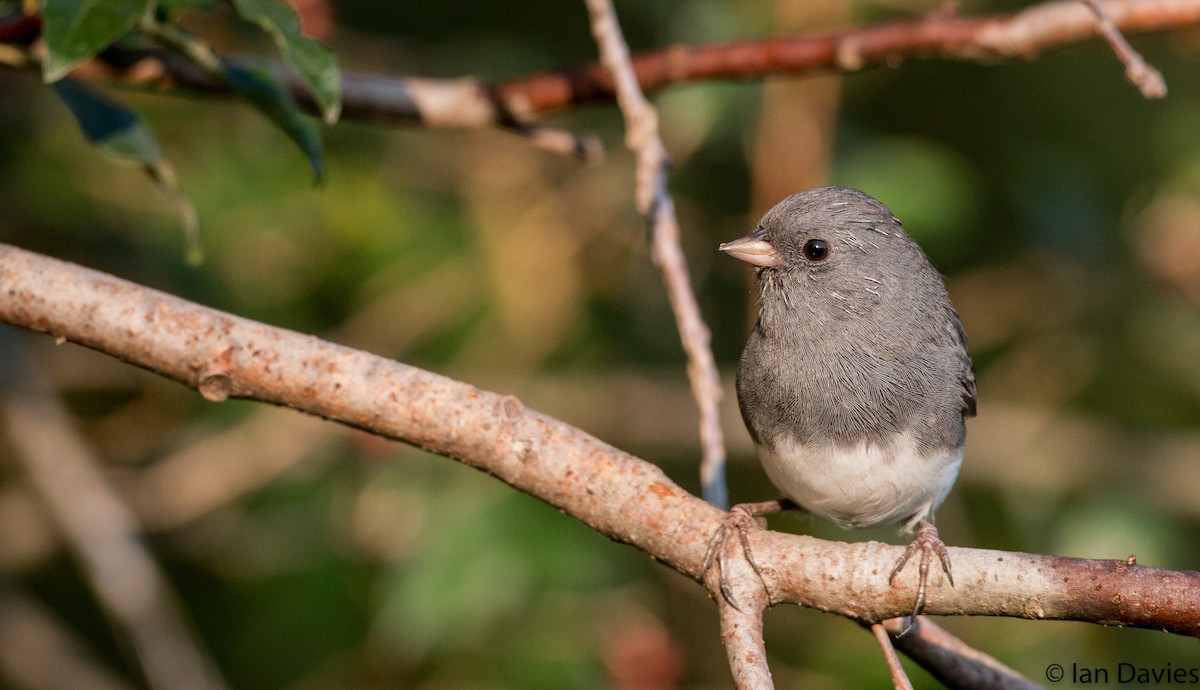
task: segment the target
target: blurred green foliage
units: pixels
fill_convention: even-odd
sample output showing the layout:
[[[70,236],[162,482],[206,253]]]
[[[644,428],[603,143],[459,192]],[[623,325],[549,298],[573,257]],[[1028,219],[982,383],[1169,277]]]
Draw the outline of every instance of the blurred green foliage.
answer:
[[[505,392],[659,464],[689,491],[698,489],[694,417],[673,320],[634,208],[632,166],[615,106],[597,106],[556,116],[548,124],[603,137],[609,158],[596,168],[543,152],[505,133],[386,130],[344,122],[324,130],[328,182],[314,189],[304,156],[265,120],[236,102],[114,91],[149,123],[203,219],[207,260],[190,268],[170,201],[134,169],[97,155],[38,75],[0,71],[0,235],[3,241],[74,261],[244,316],[318,335]],[[938,518],[948,544],[1105,558],[1136,554],[1143,565],[1200,569],[1200,141],[1200,84],[1194,30],[1134,39],[1172,89],[1164,102],[1142,100],[1105,46],[1095,41],[1052,52],[1034,61],[988,66],[919,61],[844,77],[827,181],[861,187],[889,204],[947,276],[979,370],[980,406],[961,479]],[[629,666],[659,671],[677,687],[727,687],[729,681],[711,604],[700,589],[628,547],[615,545],[537,501],[447,460],[314,421],[320,441],[248,491],[150,533],[153,551],[168,568],[184,607],[233,688],[616,688]],[[742,235],[765,208],[750,208],[762,161],[753,158],[762,84],[684,84],[655,97],[677,169],[672,178],[694,281],[721,369],[731,374],[754,308],[745,267],[716,256],[716,243]],[[345,70],[494,79],[580,64],[595,55],[581,2],[341,2],[330,41]],[[177,461],[188,448],[251,424],[263,411],[246,403],[209,404],[194,393],[92,353],[35,339],[46,366],[120,485],[136,496],[137,476]],[[1046,665],[1195,664],[1197,643],[1159,633],[1008,619],[953,619],[943,625],[1039,682]],[[784,607],[767,616],[768,645],[778,686],[846,688],[888,683],[871,637],[837,617]],[[0,549],[5,570],[118,674],[138,678],[120,634],[110,629],[62,546],[48,536],[19,557]],[[773,34],[770,7],[705,0],[617,4],[633,48]],[[753,459],[730,406],[732,498],[756,501],[776,495]],[[771,527],[842,539],[897,539],[889,528],[848,534],[821,523],[783,516]],[[228,18],[197,20],[195,32],[231,53],[251,41]],[[859,23],[934,9],[917,3],[855,7]],[[0,510],[27,488],[0,454]],[[11,513],[5,530],[37,535],[38,513]],[[972,2],[973,14],[1013,9],[1014,3]],[[936,684],[910,664],[917,685]],[[247,448],[247,467],[264,460]]]

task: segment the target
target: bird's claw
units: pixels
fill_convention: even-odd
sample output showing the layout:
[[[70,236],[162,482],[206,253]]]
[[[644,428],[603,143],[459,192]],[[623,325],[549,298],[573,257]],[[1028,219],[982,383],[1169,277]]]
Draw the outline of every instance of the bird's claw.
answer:
[[[741,611],[729,586],[725,558],[725,552],[731,547],[731,543],[735,535],[741,547],[743,556],[761,580],[762,573],[752,554],[748,534],[749,529],[765,529],[765,520],[761,517],[765,514],[785,509],[789,506],[777,500],[761,503],[738,504],[733,506],[719,528],[714,533],[709,542],[703,564],[703,573],[707,573],[714,563],[718,566],[719,589],[724,600],[735,609]]]
[[[917,595],[910,623],[903,632],[907,632],[923,609],[926,601],[926,592],[930,565],[933,555],[936,554],[951,586],[954,586],[949,553],[943,541],[939,538],[937,528],[931,523],[922,519],[914,540],[909,544],[891,572],[888,583],[893,583],[910,558],[919,551],[921,555],[919,563],[919,577]]]

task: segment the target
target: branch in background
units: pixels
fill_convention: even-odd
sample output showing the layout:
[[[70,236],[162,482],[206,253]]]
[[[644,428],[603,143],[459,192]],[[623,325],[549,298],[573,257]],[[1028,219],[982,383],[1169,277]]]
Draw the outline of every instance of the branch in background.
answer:
[[[469,77],[454,79],[431,79],[342,72],[342,119],[378,125],[418,125],[431,128],[466,129],[498,127],[527,138],[537,146],[554,153],[576,156],[590,162],[598,162],[603,156],[603,147],[598,137],[540,125],[518,116],[496,99],[486,86]],[[228,94],[229,88],[179,56],[165,51],[155,51],[151,54],[130,52],[121,58],[131,66],[120,72],[138,76],[135,86],[163,88],[179,87],[209,93]],[[317,113],[317,103],[298,74],[279,63],[266,64],[291,92],[296,101],[309,112]]]
[[[968,646],[926,617],[920,617],[916,625],[906,628],[904,619],[885,620],[881,624],[896,647],[931,673],[942,683],[951,688],[988,688],[992,690],[1034,690],[1041,687],[992,657]]]
[[[172,529],[196,519],[268,484],[312,454],[313,450],[334,436],[328,425],[275,408],[263,407],[241,424],[193,443],[128,477],[121,486],[121,494],[133,509],[143,530],[152,532]]]
[[[86,643],[78,639],[43,606],[12,587],[4,579],[0,578],[0,653],[0,677],[7,681],[6,687],[35,689],[58,688],[85,688],[89,690],[134,690],[134,686],[118,678],[96,658]]]
[[[709,539],[725,514],[677,486],[657,467],[606,444],[576,428],[525,407],[516,398],[493,393],[378,356],[220,312],[86,268],[0,244],[0,320],[70,340],[195,388],[211,401],[235,397],[281,405],[391,438],[464,462],[554,506],[614,540],[633,545],[681,573],[699,581]],[[931,615],[979,615],[1084,621],[1155,629],[1192,636],[1200,635],[1200,573],[1143,567],[1134,560],[1091,560],[950,547],[959,586],[950,588],[941,575],[930,582],[926,612]],[[916,593],[916,573],[890,584],[877,575],[890,569],[903,548],[874,542],[844,543],[767,531],[751,531],[748,537],[771,604],[790,602],[867,622],[907,615]]]
[[[46,383],[39,379],[37,366],[23,349],[19,333],[7,328],[0,335],[0,349],[5,353],[0,403],[8,438],[12,440],[17,459],[79,561],[83,574],[115,628],[127,635],[150,688],[158,690],[219,690],[226,687],[212,659],[198,646],[181,615],[166,576],[140,542],[136,519],[113,491],[86,444],[73,427],[69,416]]]
[[[912,683],[905,672],[886,629],[881,621],[870,625],[869,627],[881,649],[886,661],[893,684],[896,690],[913,690]]]
[[[637,156],[637,206],[652,230],[651,252],[662,273],[682,343],[689,360],[688,374],[699,412],[699,430],[702,448],[701,481],[705,498],[718,507],[728,507],[728,493],[724,476],[725,452],[720,416],[721,384],[710,345],[710,333],[702,317],[691,284],[685,256],[680,245],[680,232],[672,198],[668,190],[669,157],[659,135],[657,113],[644,97],[630,63],[628,49],[609,0],[587,0],[593,34],[601,52],[601,62],[615,81],[618,103],[626,124],[626,144]]]
[[[922,18],[821,34],[697,45],[679,45],[634,56],[631,63],[643,92],[655,92],[674,85],[707,80],[743,80],[775,75],[803,76],[816,73],[849,72],[882,65],[893,66],[905,59],[937,59],[988,63],[1008,59],[1030,59],[1047,50],[1096,38],[1097,15],[1079,0],[1058,0],[1034,5],[1017,13],[965,18],[939,12]],[[616,93],[609,73],[598,63],[574,69],[551,71],[489,84],[472,79],[425,79],[343,72],[343,119],[381,124],[452,128],[504,127],[522,134],[545,131],[529,123],[535,118],[585,104],[613,101]],[[180,57],[160,51],[125,51],[114,49],[105,53],[111,64],[105,68],[86,67],[71,76],[148,87],[227,93],[229,89]],[[1098,3],[1112,28],[1129,34],[1191,27],[1200,22],[1200,0],[1109,0]],[[570,152],[596,151],[595,140],[549,129],[554,149]],[[298,76],[276,65],[297,100],[314,113],[316,104]],[[21,68],[25,62],[0,59],[0,65]],[[1130,65],[1118,48],[1118,56]]]
[[[1132,47],[1114,24],[1100,0],[1083,0],[1095,16],[1098,28],[1114,53],[1125,67],[1127,79],[1140,90],[1143,96],[1149,99],[1158,99],[1166,96],[1167,88],[1162,74],[1155,68],[1148,64],[1140,54]]]
[[[1095,38],[1096,18],[1089,9],[1075,0],[1061,0],[1035,5],[1013,14],[963,18],[939,12],[922,18],[812,35],[691,46],[680,45],[635,56],[632,63],[642,89],[649,92],[686,82],[720,79],[748,79],[776,75],[800,76],[826,72],[850,72],[881,65],[895,66],[904,59],[938,59],[979,62],[1016,58],[1031,59],[1047,49]],[[493,87],[500,101],[520,116],[539,115],[586,103],[612,100],[615,87],[601,66],[589,65],[576,70],[552,72],[502,82]],[[1200,21],[1200,0],[1109,0],[1100,4],[1114,27],[1127,32],[1154,31],[1193,25]]]

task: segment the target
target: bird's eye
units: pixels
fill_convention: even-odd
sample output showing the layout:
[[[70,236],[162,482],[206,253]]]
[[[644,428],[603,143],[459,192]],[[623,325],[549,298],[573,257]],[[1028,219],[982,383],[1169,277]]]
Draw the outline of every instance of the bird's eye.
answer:
[[[810,260],[816,262],[824,260],[829,255],[829,245],[826,241],[819,239],[811,239],[804,244],[803,249],[804,255]]]

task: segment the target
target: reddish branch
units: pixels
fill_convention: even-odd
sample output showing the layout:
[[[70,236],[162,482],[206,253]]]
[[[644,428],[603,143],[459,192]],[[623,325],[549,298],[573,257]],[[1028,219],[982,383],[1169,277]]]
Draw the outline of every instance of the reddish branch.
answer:
[[[657,467],[610,446],[568,424],[524,407],[518,399],[487,391],[378,356],[220,312],[89,269],[0,244],[0,320],[91,347],[197,389],[209,399],[244,398],[282,405],[396,439],[469,464],[549,503],[613,539],[637,547],[681,573],[699,580],[709,537],[725,514],[678,487]],[[926,612],[932,615],[995,615],[1041,619],[1061,619],[1150,628],[1194,636],[1200,635],[1200,572],[1159,570],[1127,560],[1102,561],[951,547],[957,586],[949,587],[940,576],[931,582]],[[760,530],[748,535],[771,604],[790,602],[869,622],[907,614],[915,594],[915,574],[889,585],[886,575],[902,548],[874,542],[842,543]]]
[[[855,71],[878,65],[894,66],[904,59],[940,59],[976,62],[1015,58],[1030,59],[1051,48],[1096,37],[1098,20],[1089,7],[1075,0],[1064,0],[1035,5],[1014,14],[967,18],[939,13],[917,19],[813,35],[690,46],[682,45],[634,56],[633,65],[643,90],[652,92],[678,83],[702,80],[758,78],[771,75],[797,76],[822,72]],[[568,72],[549,72],[495,85],[498,100],[520,115],[542,114],[584,103],[609,100],[614,96],[611,80],[601,67],[592,65]],[[1200,22],[1200,0],[1110,0],[1100,4],[1113,27],[1128,33],[1181,27]]]
[[[922,18],[819,34],[697,45],[679,45],[634,56],[632,62],[641,89],[648,93],[681,83],[708,80],[754,79],[770,75],[802,76],[817,73],[858,70],[913,59],[938,59],[977,62],[1032,58],[1049,49],[1097,38],[1097,17],[1087,5],[1076,0],[1060,0],[1034,5],[1017,13],[965,18],[939,13]],[[521,131],[532,118],[584,104],[614,100],[613,80],[600,64],[592,64],[575,69],[551,71],[489,84],[472,79],[422,79],[351,73],[343,74],[343,118],[365,122],[459,128],[504,126]],[[124,52],[113,50],[107,56],[120,61],[106,71],[93,70],[79,77],[159,88],[182,87],[188,89],[228,93],[228,87],[176,57],[160,52]],[[1190,27],[1200,22],[1200,0],[1111,0],[1099,3],[1113,28],[1127,34]],[[300,79],[277,67],[296,97],[312,110],[312,101]],[[555,133],[550,139],[569,148],[587,149],[594,144]]]

